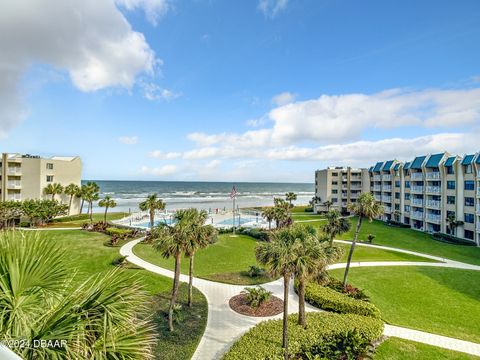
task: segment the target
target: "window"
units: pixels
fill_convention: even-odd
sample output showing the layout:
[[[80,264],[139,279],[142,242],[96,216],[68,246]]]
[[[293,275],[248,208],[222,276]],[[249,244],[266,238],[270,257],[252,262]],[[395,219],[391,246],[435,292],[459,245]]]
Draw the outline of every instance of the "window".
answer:
[[[396,188],[400,188],[400,181],[398,180],[395,181],[395,186]]]
[[[456,203],[455,198],[455,196],[447,196],[447,204],[454,205]]]
[[[338,175],[338,173],[337,172],[333,172],[332,175],[333,177],[337,177]]]
[[[411,209],[409,205],[406,205],[404,206],[405,212],[410,212],[410,208]]]
[[[464,182],[464,189],[467,190],[474,190],[474,185],[475,187],[474,181],[470,180],[468,180]]]
[[[454,174],[454,171],[453,166],[447,166],[446,168],[447,174]]]
[[[53,176],[51,175],[47,175],[46,178],[46,182],[53,182]]]
[[[447,211],[447,218],[451,217],[455,218],[456,216],[456,215],[455,211]]]
[[[410,181],[405,181],[405,188],[410,188]]]
[[[46,163],[46,169],[51,170],[53,170],[53,163]]]
[[[338,185],[338,182],[336,181],[332,181],[332,185]]]
[[[447,189],[452,190],[456,189],[455,188],[455,181],[447,181]]]
[[[336,189],[332,189],[332,194],[337,194],[338,192],[338,190]]]
[[[474,214],[469,213],[465,213],[464,215],[464,219],[465,223],[474,223]]]
[[[467,230],[465,230],[464,233],[464,238],[472,240],[474,239],[474,235],[473,231]]]
[[[398,210],[399,212],[400,208],[400,204],[395,204],[395,210]]]
[[[395,192],[395,199],[400,199],[400,193],[399,192]]]
[[[410,200],[411,193],[410,195],[410,193],[405,193],[405,200]]]
[[[469,165],[465,165],[464,167],[465,171],[466,174],[470,174],[473,173],[472,165],[470,163]]]
[[[474,198],[470,197],[465,197],[465,206],[474,206]]]

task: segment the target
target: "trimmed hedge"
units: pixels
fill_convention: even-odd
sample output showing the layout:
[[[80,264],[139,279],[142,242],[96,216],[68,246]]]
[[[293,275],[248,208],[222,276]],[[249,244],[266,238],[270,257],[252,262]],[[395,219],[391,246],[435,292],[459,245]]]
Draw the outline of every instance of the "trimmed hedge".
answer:
[[[319,312],[306,314],[307,328],[305,329],[297,324],[297,314],[289,315],[289,352],[292,358],[307,358],[307,354],[312,360],[316,354],[323,359],[341,359],[346,358],[340,349],[345,349],[345,339],[352,341],[348,335],[353,333],[364,343],[361,347],[366,348],[368,344],[372,343],[382,336],[384,324],[380,319],[352,314],[339,314]],[[237,341],[224,356],[222,360],[283,360],[283,350],[281,346],[282,338],[282,319],[265,321],[252,328]],[[352,348],[359,352],[358,339],[355,345],[346,350],[352,355]],[[356,356],[347,358],[358,358]],[[335,353],[334,358],[331,353]]]
[[[355,299],[332,289],[315,283],[307,283],[305,287],[305,300],[312,305],[325,310],[345,314],[349,313],[372,317],[376,318],[380,318],[380,311],[375,305],[365,301]]]
[[[388,220],[387,223],[389,225],[402,228],[410,228],[411,226],[407,224],[404,224],[404,223],[392,220]]]
[[[132,234],[132,230],[118,228],[116,227],[108,227],[107,229],[106,227],[105,233],[111,236],[126,237],[131,235]]]
[[[437,232],[432,235],[433,239],[444,242],[452,244],[466,245],[469,246],[476,246],[476,245],[475,241],[471,240],[471,241],[465,239],[459,238],[455,236],[443,233],[439,233]]]

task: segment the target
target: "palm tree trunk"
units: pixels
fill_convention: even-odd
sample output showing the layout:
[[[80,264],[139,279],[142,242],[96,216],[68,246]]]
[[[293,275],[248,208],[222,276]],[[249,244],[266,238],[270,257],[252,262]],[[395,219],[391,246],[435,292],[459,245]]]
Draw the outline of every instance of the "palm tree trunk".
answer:
[[[349,253],[346,266],[344,275],[343,284],[344,288],[347,285],[348,275],[349,270],[351,261],[356,243],[360,230],[362,223],[363,217],[360,216],[358,220],[354,237]]]
[[[82,214],[83,210],[84,202],[85,201],[84,198],[82,198],[80,207],[79,212],[79,214]]]
[[[68,215],[72,214],[71,213],[71,207],[73,199],[73,195],[70,195],[69,206],[68,211]]]
[[[305,279],[301,278],[299,280],[298,287],[299,305],[299,309],[298,324],[304,327],[305,328],[306,327],[305,308]]]
[[[290,278],[290,274],[286,275],[284,275],[284,299],[283,322],[283,331],[282,346],[284,350],[284,360],[288,360],[288,305],[289,286]]]
[[[152,207],[150,210],[150,228],[153,229],[154,225],[154,210]]]
[[[269,223],[269,230],[271,230],[271,221],[272,223],[271,219],[268,223]]]
[[[89,210],[90,218],[90,222],[93,222],[93,203],[91,200],[89,203]]]
[[[194,258],[194,253],[192,253],[190,257],[189,272],[189,279],[188,298],[188,306],[191,307],[192,307],[193,303],[193,278]]]
[[[55,200],[55,193],[52,193],[52,200],[51,198],[52,201]]]
[[[331,236],[329,240],[329,247],[332,248],[333,247],[334,237],[335,236]]]
[[[174,308],[178,295],[179,281],[180,273],[180,269],[181,253],[177,253],[175,257],[175,262],[174,279],[173,283],[172,294],[170,303],[168,316],[169,326],[169,330],[172,331],[174,330],[173,325],[173,312]]]
[[[105,207],[104,218],[104,222],[106,225],[107,221],[107,216],[108,206]]]

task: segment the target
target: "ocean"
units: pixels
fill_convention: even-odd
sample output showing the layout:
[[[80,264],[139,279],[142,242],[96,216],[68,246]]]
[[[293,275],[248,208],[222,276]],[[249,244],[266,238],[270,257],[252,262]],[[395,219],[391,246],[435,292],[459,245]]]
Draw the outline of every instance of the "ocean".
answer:
[[[234,184],[237,191],[236,205],[240,207],[248,207],[272,205],[274,197],[284,197],[286,192],[296,192],[298,199],[293,203],[301,205],[308,203],[314,195],[314,183],[254,183],[200,182],[152,181],[117,181],[93,180],[100,186],[100,196],[110,195],[118,203],[114,211],[130,211],[134,212],[138,210],[138,204],[150,194],[155,193],[167,203],[167,209],[175,209],[193,207],[209,210],[220,209],[229,209],[233,206],[229,195]],[[87,183],[87,180],[81,182]]]

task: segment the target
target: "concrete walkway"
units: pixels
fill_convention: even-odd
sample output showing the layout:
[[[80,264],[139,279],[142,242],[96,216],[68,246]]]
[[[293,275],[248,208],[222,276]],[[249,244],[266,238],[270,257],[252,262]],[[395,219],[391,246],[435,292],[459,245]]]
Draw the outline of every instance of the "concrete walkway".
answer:
[[[245,286],[225,284],[202,279],[194,278],[194,286],[204,294],[208,303],[208,316],[206,329],[192,358],[196,360],[220,359],[236,340],[249,329],[265,319],[281,318],[282,314],[267,318],[258,318],[245,316],[232,311],[228,304],[229,299],[243,290]],[[480,344],[465,341],[405,328],[398,327],[385,324],[385,335],[398,337],[461,352],[480,356]],[[429,262],[410,262],[406,261],[386,262],[361,262],[351,263],[351,267],[380,266],[427,266],[448,267],[475,270],[480,270],[480,266],[466,264],[400,249],[379,247],[386,250],[398,251],[441,261],[437,263]],[[133,247],[144,239],[132,240],[120,249],[120,254],[127,257],[128,261],[149,271],[168,277],[173,278],[173,272],[150,263],[140,258],[133,253]],[[279,298],[283,298],[283,283],[281,279],[261,285]],[[294,291],[292,282],[289,293],[289,313],[298,313],[298,297]],[[345,264],[332,264],[329,269],[345,268]],[[306,304],[306,311],[322,311],[312,306]],[[184,282],[188,282],[188,276],[182,274],[179,279]],[[363,244],[356,244],[362,246],[380,247],[375,245]]]

